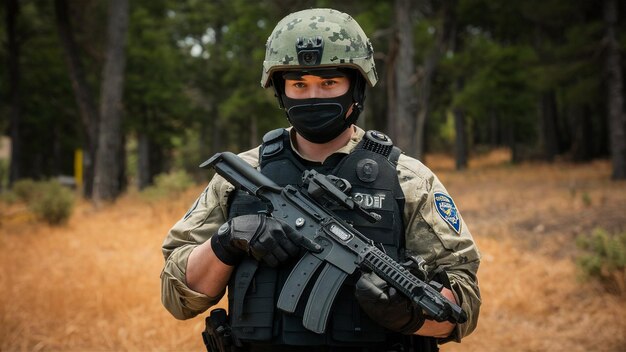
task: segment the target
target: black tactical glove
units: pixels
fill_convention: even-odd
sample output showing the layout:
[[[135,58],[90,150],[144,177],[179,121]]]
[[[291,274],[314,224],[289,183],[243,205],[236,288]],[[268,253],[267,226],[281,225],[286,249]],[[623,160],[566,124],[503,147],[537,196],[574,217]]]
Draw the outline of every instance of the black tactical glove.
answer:
[[[311,251],[320,251],[321,247],[307,239],[285,223],[262,214],[253,214],[235,217],[222,225],[211,239],[211,246],[216,256],[224,263],[228,265],[237,265],[246,254],[273,267],[299,254],[300,245]]]
[[[363,273],[356,284],[355,291],[355,296],[360,305],[367,315],[380,325],[390,330],[404,334],[412,334],[416,331],[423,325],[425,318],[420,307],[414,306],[408,298],[394,288],[390,286],[376,274],[372,273]]]

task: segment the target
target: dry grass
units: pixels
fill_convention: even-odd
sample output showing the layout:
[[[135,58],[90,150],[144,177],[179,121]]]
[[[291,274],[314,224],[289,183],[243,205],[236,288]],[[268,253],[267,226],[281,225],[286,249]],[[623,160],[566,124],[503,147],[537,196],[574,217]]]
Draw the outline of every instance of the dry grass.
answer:
[[[597,284],[580,282],[572,259],[576,251],[573,240],[578,233],[589,233],[593,227],[600,226],[610,230],[626,229],[626,183],[609,182],[610,167],[605,161],[585,165],[563,164],[528,164],[512,167],[505,164],[506,153],[498,152],[471,162],[469,171],[454,173],[452,160],[441,156],[427,159],[428,164],[436,171],[458,204],[478,243],[483,256],[479,277],[484,302],[478,329],[461,344],[444,344],[442,351],[622,351],[626,345],[626,298],[607,294]],[[67,351],[101,350],[202,351],[200,334],[204,322],[201,317],[183,322],[175,320],[161,307],[159,277],[163,261],[160,251],[160,244],[169,227],[182,215],[201,188],[195,188],[177,198],[150,205],[133,195],[126,195],[114,205],[95,212],[88,204],[80,204],[68,225],[55,229],[3,208],[1,214],[14,214],[3,218],[0,224],[0,345],[0,351],[62,350]]]
[[[74,351],[97,350],[199,350],[203,346],[199,335],[202,328],[201,319],[183,322],[175,321],[160,304],[159,276],[163,261],[160,246],[168,228],[182,215],[200,189],[196,188],[176,199],[170,199],[158,204],[150,205],[133,196],[124,197],[114,205],[96,212],[87,204],[81,204],[66,227],[56,228],[38,223],[17,221],[5,222],[0,230],[0,286],[4,288],[0,294],[0,351],[70,350]]]

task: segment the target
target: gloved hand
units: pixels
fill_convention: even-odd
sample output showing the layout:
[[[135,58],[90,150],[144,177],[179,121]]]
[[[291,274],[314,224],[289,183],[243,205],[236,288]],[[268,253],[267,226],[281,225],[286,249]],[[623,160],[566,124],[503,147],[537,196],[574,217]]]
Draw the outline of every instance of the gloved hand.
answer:
[[[388,284],[376,274],[372,273],[363,273],[356,284],[355,291],[355,296],[360,305],[367,315],[380,325],[390,330],[404,334],[412,334],[416,331],[423,325],[425,318],[424,314],[419,306],[414,306],[409,299]]]
[[[254,214],[235,217],[222,225],[211,239],[211,246],[216,256],[227,265],[236,265],[246,254],[270,266],[274,267],[299,254],[299,245],[313,252],[320,251],[321,247],[304,237],[286,223],[267,216],[263,214]]]

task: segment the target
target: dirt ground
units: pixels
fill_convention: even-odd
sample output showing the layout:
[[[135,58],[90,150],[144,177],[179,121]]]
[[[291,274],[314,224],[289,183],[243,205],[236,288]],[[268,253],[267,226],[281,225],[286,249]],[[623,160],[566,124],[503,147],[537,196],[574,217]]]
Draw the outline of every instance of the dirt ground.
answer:
[[[451,343],[441,346],[443,351],[626,351],[626,295],[608,294],[599,283],[582,281],[573,260],[579,253],[574,243],[577,236],[601,227],[611,231],[626,230],[626,182],[610,182],[610,164],[605,161],[582,164],[557,163],[551,164],[533,163],[510,167],[505,151],[472,160],[469,170],[460,173],[453,170],[453,161],[443,156],[430,156],[427,161],[447,187],[474,236],[482,254],[479,278],[483,302],[478,328],[460,344]],[[50,227],[37,222],[19,209],[2,206],[0,211],[0,351],[203,351],[200,333],[203,327],[203,316],[183,322],[175,320],[161,305],[159,276],[163,261],[159,247],[170,226],[182,216],[203,186],[198,186],[175,198],[150,203],[135,194],[128,194],[112,205],[96,211],[88,204],[79,204],[68,224],[61,227]]]

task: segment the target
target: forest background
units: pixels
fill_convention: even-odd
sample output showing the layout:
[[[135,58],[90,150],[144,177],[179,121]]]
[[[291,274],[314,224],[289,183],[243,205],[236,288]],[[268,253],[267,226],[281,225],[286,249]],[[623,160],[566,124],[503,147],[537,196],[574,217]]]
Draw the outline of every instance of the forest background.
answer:
[[[0,145],[0,287],[10,287],[0,295],[0,350],[121,350],[198,350],[201,318],[181,324],[165,313],[158,300],[158,272],[163,262],[158,249],[167,229],[182,215],[209,176],[197,166],[217,151],[238,152],[257,146],[265,131],[289,125],[272,92],[259,87],[265,43],[275,23],[289,12],[311,7],[330,7],[350,13],[366,31],[374,47],[379,83],[367,91],[366,108],[359,120],[360,127],[385,131],[408,154],[420,158],[440,176],[456,200],[484,255],[480,276],[485,302],[478,331],[459,347],[471,350],[619,350],[626,342],[626,216],[626,120],[624,112],[624,72],[626,40],[626,4],[616,0],[419,0],[374,1],[238,0],[110,0],[5,0],[0,12],[0,61],[0,128],[5,134]],[[50,178],[74,187],[74,212],[49,221],[63,226],[45,225],[14,200],[40,182]],[[585,248],[585,238],[600,242],[586,269],[605,281],[581,283],[573,258],[577,257],[576,236]],[[164,198],[155,189],[175,190]],[[62,200],[56,188],[49,197]]]
[[[153,183],[155,175],[177,169],[202,177],[196,165],[219,150],[241,151],[256,146],[265,131],[288,124],[271,91],[259,87],[265,43],[275,23],[289,12],[313,6],[333,6],[354,16],[369,35],[374,47],[380,82],[369,91],[361,127],[386,131],[407,154],[422,158],[429,151],[447,151],[455,155],[458,170],[466,167],[469,156],[495,146],[507,146],[512,152],[512,162],[528,159],[588,161],[600,157],[612,157],[613,178],[626,178],[626,144],[623,85],[626,39],[624,21],[618,15],[624,4],[618,1],[564,0],[532,1],[474,0],[418,1],[253,1],[109,1],[83,0],[27,1],[7,0],[2,8],[5,25],[0,29],[4,44],[0,50],[1,94],[0,127],[10,140],[10,158],[2,158],[2,187],[24,178],[38,179],[75,174],[75,150],[83,150],[85,195],[99,199],[114,199],[130,185],[141,189]]]

